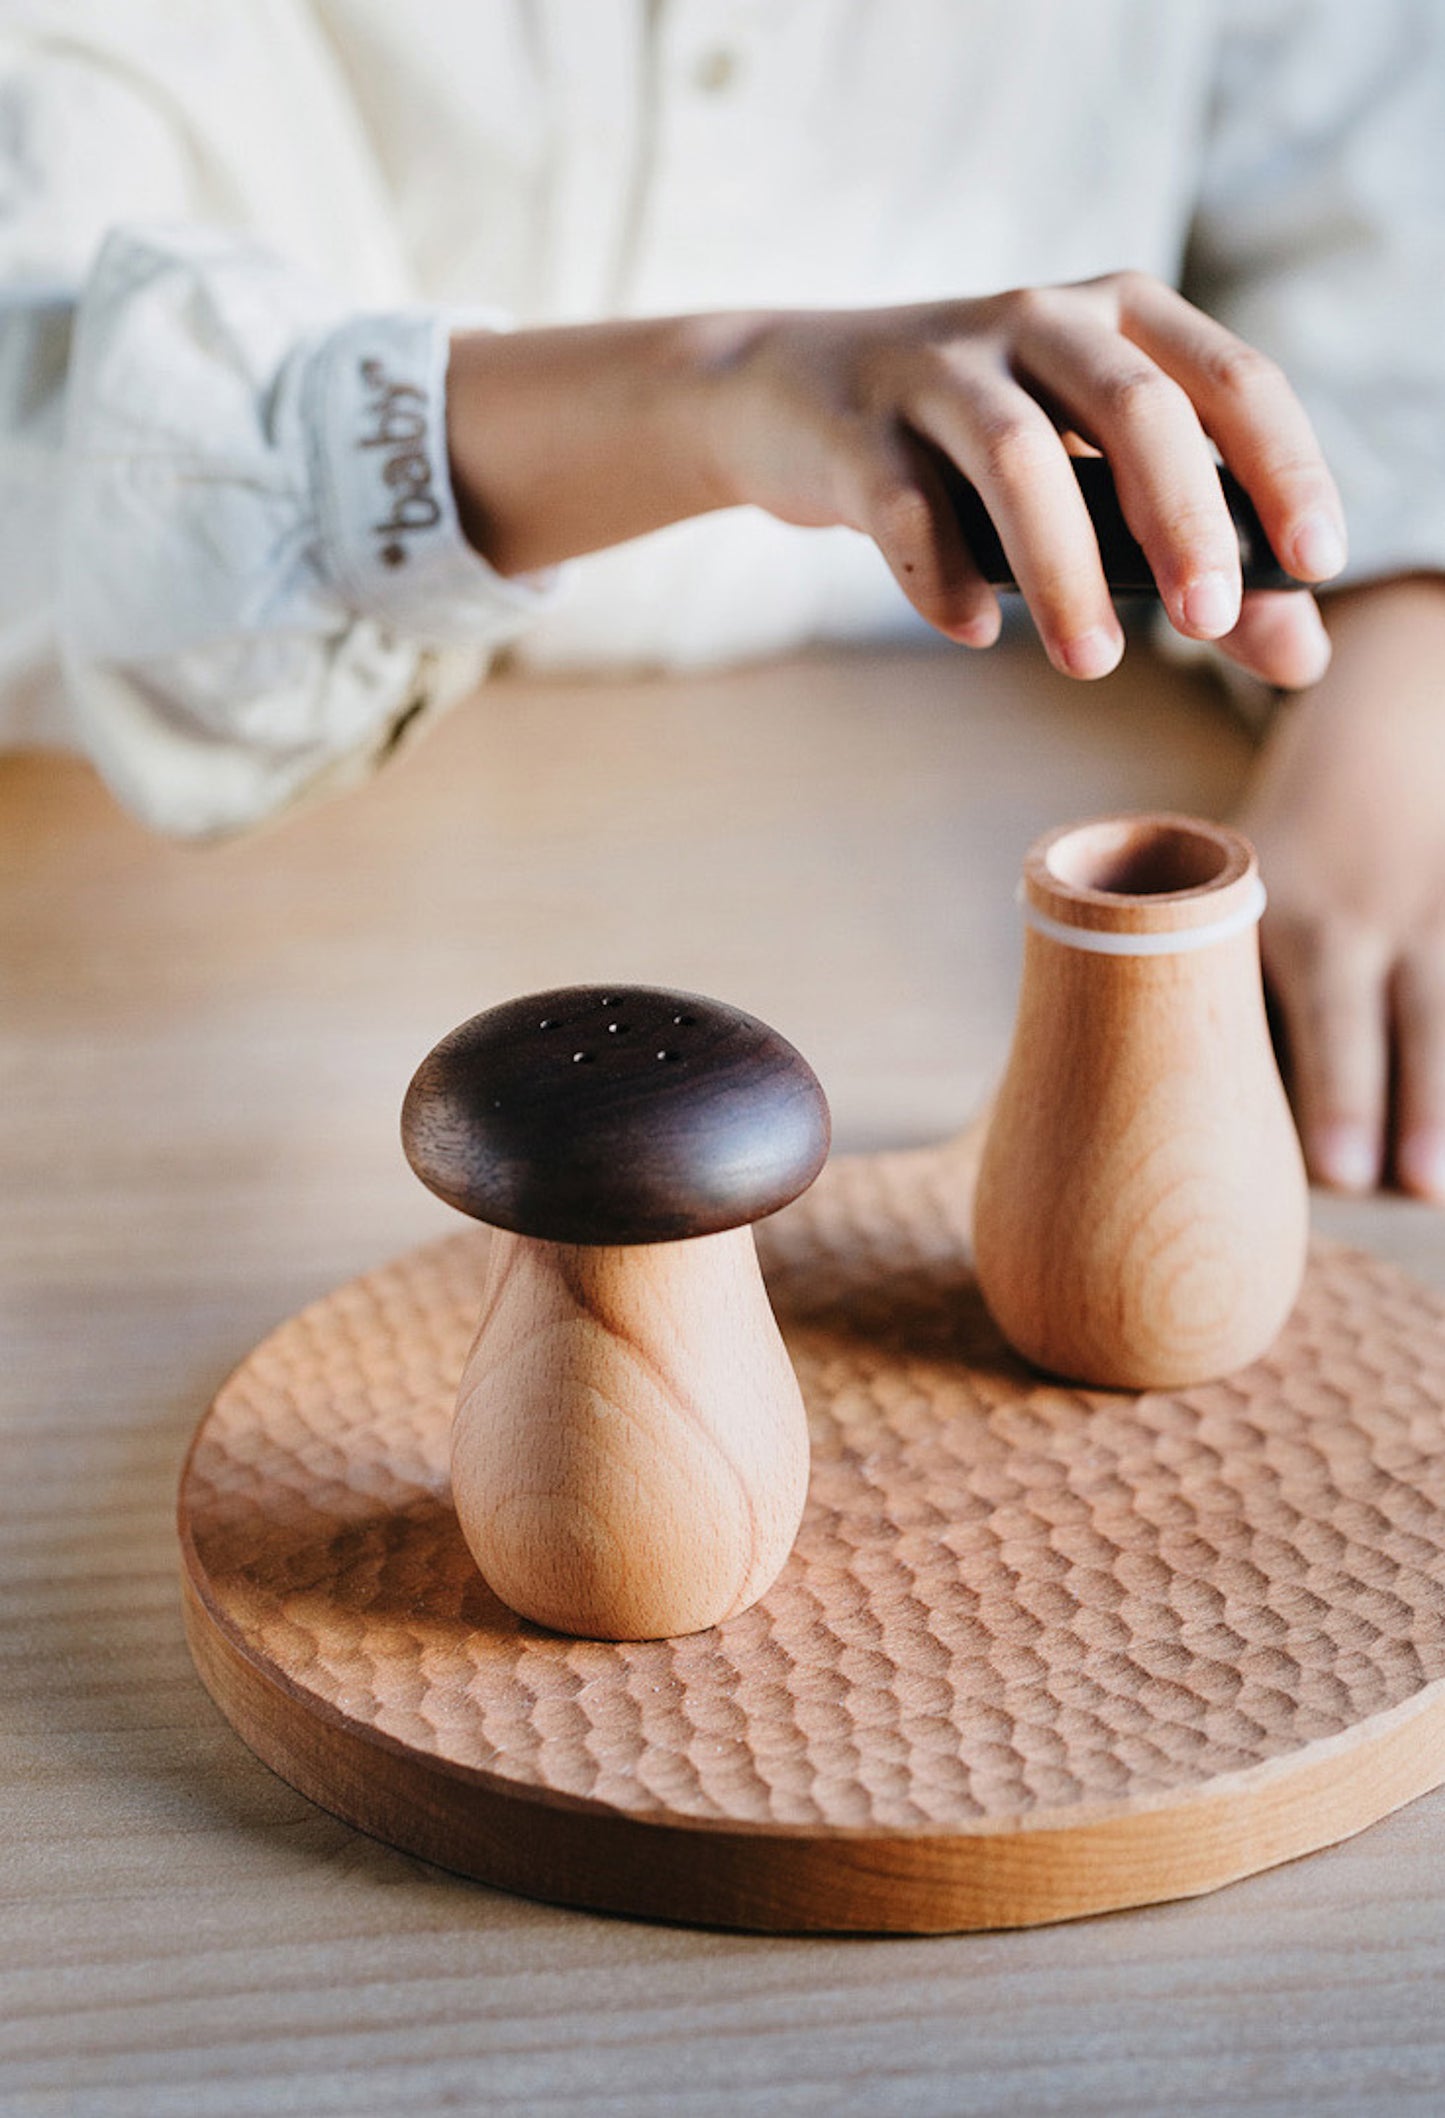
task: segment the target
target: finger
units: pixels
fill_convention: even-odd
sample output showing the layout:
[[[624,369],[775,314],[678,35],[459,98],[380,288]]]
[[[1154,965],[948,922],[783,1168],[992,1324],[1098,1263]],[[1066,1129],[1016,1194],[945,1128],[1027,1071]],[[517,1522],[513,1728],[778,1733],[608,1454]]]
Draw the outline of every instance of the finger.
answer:
[[[1299,591],[1252,591],[1244,597],[1238,625],[1218,643],[1222,651],[1245,670],[1270,684],[1290,689],[1301,689],[1318,681],[1329,666],[1332,646],[1314,597]]]
[[[1386,953],[1373,935],[1303,922],[1273,923],[1268,912],[1261,936],[1266,972],[1285,1025],[1293,1101],[1310,1174],[1327,1184],[1352,1193],[1369,1190],[1378,1183],[1382,1164],[1388,1073]]]
[[[859,497],[851,514],[874,539],[908,600],[931,625],[958,643],[980,648],[993,645],[1001,628],[1001,611],[995,591],[984,581],[964,539],[940,475],[926,448],[907,435],[890,433],[877,441],[858,479]]]
[[[1059,434],[1039,406],[1005,374],[994,377],[950,377],[950,387],[925,390],[909,407],[912,423],[974,482],[998,531],[1014,577],[1031,610],[1049,658],[1062,673],[1083,678],[1104,676],[1118,664],[1125,640],[1107,588],[1092,524]]]
[[[1445,1202],[1445,935],[1444,931],[1412,949],[1399,964],[1394,978],[1393,1009],[1397,1051],[1396,1173],[1401,1187],[1422,1197]]]
[[[1185,389],[1209,433],[1252,497],[1272,548],[1291,573],[1309,582],[1329,580],[1346,562],[1346,529],[1340,498],[1304,408],[1278,365],[1163,284],[1146,275],[1124,274],[1118,282],[1122,330]]]
[[[1171,622],[1188,637],[1216,639],[1232,631],[1239,619],[1242,587],[1238,538],[1223,495],[1211,448],[1189,396],[1148,355],[1062,293],[1045,293],[1022,308],[1013,349],[1029,375],[1099,442],[1110,462],[1126,521],[1144,550]]]

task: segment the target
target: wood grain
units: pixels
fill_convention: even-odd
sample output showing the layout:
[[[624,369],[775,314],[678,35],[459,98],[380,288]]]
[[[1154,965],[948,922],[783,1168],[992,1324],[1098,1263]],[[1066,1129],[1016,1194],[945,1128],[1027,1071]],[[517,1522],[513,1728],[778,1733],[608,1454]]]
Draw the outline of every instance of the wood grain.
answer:
[[[475,1338],[461,1373],[451,1434],[452,1491],[463,1536],[487,1583],[515,1613],[566,1633],[604,1639],[650,1639],[700,1630],[748,1608],[777,1575],[799,1526],[807,1480],[807,1428],[801,1397],[762,1285],[750,1225],[791,1200],[814,1179],[828,1153],[831,1117],[820,1083],[797,1049],[754,1016],[701,995],[618,984],[534,992],[481,1013],[444,1037],[413,1076],[402,1109],[402,1140],[412,1168],[437,1195],[493,1228]]]
[[[474,1340],[461,1368],[449,1436],[450,1489],[463,1539],[488,1585],[512,1611],[558,1631],[596,1639],[649,1640],[698,1631],[747,1610],[776,1578],[796,1537],[808,1483],[808,1431],[801,1393],[765,1293],[751,1227],[676,1242],[626,1247],[560,1245],[492,1231]]]
[[[1269,1360],[1213,1386],[1143,1395],[1072,1392],[1040,1382],[1008,1357],[980,1304],[967,1261],[973,1142],[940,1152],[839,1162],[776,1226],[778,1302],[810,1410],[814,1471],[808,1515],[784,1575],[752,1610],[693,1639],[570,1643],[518,1624],[474,1577],[447,1498],[447,1432],[485,1244],[455,1239],[339,1291],[269,1338],[231,1381],[201,1428],[180,1490],[190,1636],[213,1694],[255,1750],[325,1805],[413,1852],[530,1894],[635,1913],[770,1929],[926,1931],[1022,1925],[1199,1892],[1342,1838],[1445,1779],[1445,1303],[1356,1253],[1322,1251],[1290,1329]]]
[[[438,1196],[488,1225],[560,1244],[634,1246],[693,1238],[743,1226],[777,1210],[812,1182],[828,1153],[830,1130],[827,1100],[809,1064],[785,1038],[739,1008],[694,993],[622,984],[552,990],[515,998],[470,1019],[442,1039],[417,1069],[403,1104],[402,1138],[413,1169]]]
[[[1445,2074],[1445,1794],[1428,1795],[1340,1847],[1199,1899],[1061,1927],[915,1940],[755,1937],[593,1917],[490,1891],[398,1854],[323,1813],[255,1760],[209,1701],[186,1653],[176,1582],[174,1492],[198,1409],[266,1330],[316,1295],[455,1224],[412,1178],[394,1141],[398,1094],[438,1028],[501,996],[617,968],[637,980],[724,992],[783,1029],[819,1066],[845,1147],[938,1138],[982,1098],[1005,1056],[1019,946],[1011,893],[1024,847],[1056,818],[1130,806],[1225,814],[1239,793],[1248,747],[1201,683],[1133,649],[1103,685],[1069,685],[1032,650],[821,657],[673,683],[495,684],[365,792],[250,842],[201,854],[145,838],[75,763],[0,761],[0,1428],[0,2107],[15,2118],[372,2118],[448,2110],[514,2118],[1238,2118],[1437,2118]],[[1445,1214],[1390,1198],[1314,1202],[1330,1235],[1387,1255],[1445,1291]]]
[[[1302,1154],[1270,1041],[1255,923],[1201,948],[1166,954],[1097,954],[1065,937],[1181,940],[1259,903],[1255,852],[1237,832],[1190,818],[1154,816],[1057,827],[1032,848],[1023,866],[1026,904],[1050,921],[1053,931],[1027,931],[1018,1018],[981,1169],[975,1232],[980,1282],[995,1317],[1015,1348],[1045,1371],[1091,1385],[1132,1388],[1191,1384],[1230,1374],[1267,1353],[1301,1287],[1308,1233],[1308,1193]]]

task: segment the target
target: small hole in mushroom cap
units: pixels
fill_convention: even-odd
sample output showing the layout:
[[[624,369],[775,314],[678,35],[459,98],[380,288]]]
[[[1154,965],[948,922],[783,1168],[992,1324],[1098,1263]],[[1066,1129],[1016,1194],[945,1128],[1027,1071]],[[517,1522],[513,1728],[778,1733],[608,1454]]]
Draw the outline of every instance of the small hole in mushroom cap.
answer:
[[[585,1051],[577,1051],[572,1054],[573,1063],[591,1063],[594,1056],[592,1053]]]
[[[608,1024],[608,1032],[613,1035],[622,1034],[627,1034],[628,1030],[628,1026],[618,1021],[613,1021]]]
[[[600,1004],[603,1008],[614,1008],[621,1004],[619,997],[610,994],[602,996]]]
[[[673,1017],[674,1024],[681,1026],[691,1026],[695,1024],[696,1018],[692,1014],[682,1013]]]
[[[542,1018],[536,1026],[541,1030],[546,1030],[552,1027],[553,1023],[551,1018]]]
[[[657,1060],[664,1062],[675,1063],[681,1060],[682,1055],[675,1051],[664,1049],[657,1052]]]

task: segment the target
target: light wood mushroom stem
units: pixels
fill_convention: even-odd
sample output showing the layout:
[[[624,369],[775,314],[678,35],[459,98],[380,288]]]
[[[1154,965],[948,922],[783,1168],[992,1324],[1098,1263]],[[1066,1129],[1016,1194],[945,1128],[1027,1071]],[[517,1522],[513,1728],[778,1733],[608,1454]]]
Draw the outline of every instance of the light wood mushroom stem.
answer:
[[[750,1226],[682,1242],[621,1248],[562,1245],[494,1231],[480,1327],[462,1376],[452,1437],[453,1494],[463,1534],[488,1584],[515,1612],[563,1633],[610,1639],[665,1637],[700,1630],[748,1607],[769,1587],[789,1553],[801,1518],[809,1471],[807,1422],[799,1388],[765,1291]]]

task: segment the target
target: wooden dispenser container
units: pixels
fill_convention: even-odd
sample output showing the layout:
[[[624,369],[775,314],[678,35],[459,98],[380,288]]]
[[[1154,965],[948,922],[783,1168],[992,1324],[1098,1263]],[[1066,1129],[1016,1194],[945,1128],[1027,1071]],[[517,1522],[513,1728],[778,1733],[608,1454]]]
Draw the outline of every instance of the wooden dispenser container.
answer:
[[[462,1533],[490,1588],[517,1613],[560,1632],[601,1639],[651,1639],[691,1633],[746,1610],[773,1582],[795,1540],[807,1490],[809,1458],[805,1407],[763,1285],[750,1225],[804,1191],[828,1154],[829,1112],[819,1083],[796,1050],[755,1018],[698,996],[652,989],[594,987],[545,992],[489,1011],[454,1030],[424,1061],[406,1095],[402,1136],[411,1166],[434,1192],[493,1228],[480,1322],[460,1383],[451,1444],[452,1489]]]
[[[1308,1208],[1304,1164],[1268,1038],[1256,932],[1264,896],[1252,847],[1235,831],[1184,816],[1158,815],[1104,819],[1052,831],[1030,850],[1020,892],[1028,931],[1013,1049],[985,1146],[974,1212],[977,1277],[996,1321],[1018,1351],[1042,1370],[1082,1383],[1133,1389],[1194,1384],[1239,1369],[1268,1350],[1295,1302],[1304,1270]]]
[[[520,1620],[488,1588],[460,1531],[447,1473],[459,1376],[470,1367],[456,1437],[456,1504],[482,1568],[518,1605],[573,1626],[681,1630],[754,1594],[787,1547],[807,1467],[796,1394],[755,1277],[751,1233],[723,1209],[805,1182],[827,1128],[812,1076],[758,1025],[697,1003],[630,994],[549,996],[489,1038],[486,1018],[425,1068],[408,1110],[408,1143],[430,1179],[508,1223],[503,1235],[465,1226],[325,1295],[254,1348],[204,1417],[182,1477],[179,1513],[187,1633],[204,1682],[257,1755],[326,1808],[410,1853],[533,1897],[653,1917],[768,1930],[904,1932],[1024,1925],[1198,1893],[1347,1837],[1445,1778],[1445,1303],[1379,1260],[1321,1244],[1277,1349],[1226,1384],[1115,1395],[1057,1387],[1004,1355],[968,1263],[973,1144],[834,1160],[809,1194],[760,1232],[761,1258],[806,1399],[813,1441],[811,1497],[788,1565],[750,1610],[689,1637],[577,1640]],[[1078,1093],[1073,1172],[1134,1122],[1145,1060],[1116,1029],[1104,1048],[1126,1075],[1111,1098],[1058,1066],[1046,1080]],[[1098,1185],[1099,1227],[1116,1207],[1166,1259],[1169,1198],[1154,1191],[1147,1139],[1137,1165]],[[1216,1086],[1239,1047],[1249,960],[1202,1029]],[[658,1242],[614,1244],[619,1184],[665,1220],[669,1166],[682,1218]],[[563,1084],[573,1052],[618,1043],[602,1001],[628,1002],[620,1022],[675,1034],[575,1068],[586,1097]],[[1055,984],[1104,961],[1033,936],[1036,975]],[[1211,1174],[1201,1118],[1179,1183],[1205,1209]],[[565,1242],[515,1232],[525,1222],[566,1206],[578,1215]],[[1050,1238],[1089,1203],[1062,1169]],[[1088,995],[1051,1037],[1088,1047]],[[717,1232],[681,1239],[702,1198]],[[541,1058],[557,998],[561,1058]]]

